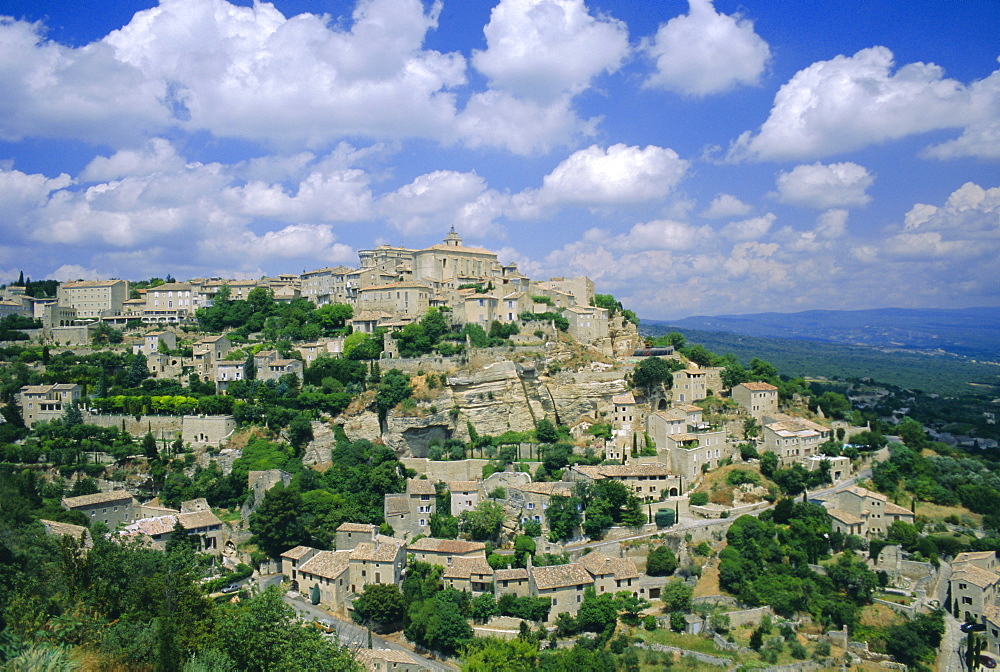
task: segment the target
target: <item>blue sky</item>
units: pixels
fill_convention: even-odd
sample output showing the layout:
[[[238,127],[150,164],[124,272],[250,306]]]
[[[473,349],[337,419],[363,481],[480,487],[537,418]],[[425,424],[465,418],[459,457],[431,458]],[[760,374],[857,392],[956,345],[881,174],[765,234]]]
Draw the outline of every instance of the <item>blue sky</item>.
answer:
[[[20,271],[33,278],[251,277],[357,263],[357,250],[384,243],[417,247],[435,244],[453,225],[469,244],[490,248],[532,277],[585,274],[648,320],[770,310],[1000,306],[1000,4],[992,0],[906,3],[865,0],[806,2],[500,0],[227,2],[222,0],[0,2],[0,104],[0,283],[14,280]]]

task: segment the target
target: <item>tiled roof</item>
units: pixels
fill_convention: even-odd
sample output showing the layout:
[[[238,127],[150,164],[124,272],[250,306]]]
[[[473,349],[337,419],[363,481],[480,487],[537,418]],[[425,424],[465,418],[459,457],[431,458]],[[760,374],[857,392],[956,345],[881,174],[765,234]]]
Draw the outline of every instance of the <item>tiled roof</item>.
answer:
[[[573,493],[573,485],[562,482],[534,482],[521,485],[513,485],[508,487],[524,492],[545,495],[562,495],[567,496]]]
[[[752,391],[776,391],[778,388],[768,383],[764,382],[746,382],[741,384],[742,386]]]
[[[953,561],[953,563],[971,562],[977,560],[987,560],[995,557],[995,551],[981,551],[979,552],[963,552],[956,555]]]
[[[343,551],[321,551],[300,566],[298,571],[324,578],[333,579],[339,576],[348,568],[351,554],[351,551],[341,550]]]
[[[378,536],[374,542],[363,542],[349,552],[351,561],[394,562],[399,551],[403,546],[403,542],[389,537]]]
[[[494,571],[483,556],[475,557],[455,557],[452,562],[451,566],[446,569],[443,578],[455,578],[468,579],[474,574],[479,575],[494,576]]]
[[[994,573],[976,566],[970,563],[962,563],[958,565],[953,564],[953,573],[950,581],[963,580],[983,588],[995,584],[1000,580],[1000,576]]]
[[[369,669],[375,669],[371,663],[378,661],[408,665],[412,666],[418,664],[414,658],[403,652],[389,649],[366,649],[362,648],[357,651],[357,657],[364,663],[369,664]]]
[[[454,555],[463,555],[476,552],[485,552],[485,544],[481,542],[475,542],[459,540],[441,539],[425,537],[407,545],[407,551],[439,553]]]
[[[358,532],[371,533],[377,530],[377,526],[370,524],[366,524],[345,522],[338,526],[336,532]]]
[[[616,580],[639,578],[639,573],[635,564],[632,560],[621,558],[613,558],[597,552],[592,552],[582,557],[577,563],[583,565],[593,576],[612,574]]]
[[[185,529],[192,529],[217,525],[221,525],[222,521],[211,511],[199,511],[195,512],[178,514],[177,518]]]
[[[593,584],[593,580],[589,572],[581,565],[577,563],[543,567],[536,567],[532,569],[532,574],[537,590],[544,590],[588,584]]]
[[[635,399],[632,393],[626,393],[621,395],[614,395],[611,400],[613,404],[621,405],[625,405],[636,404]]]
[[[124,490],[111,491],[73,497],[63,498],[62,505],[66,508],[73,508],[85,506],[90,506],[132,499],[132,495],[128,492]]]
[[[84,539],[84,545],[89,548],[94,545],[87,528],[82,526],[60,522],[41,519],[38,521],[43,524],[47,533],[52,535],[63,536],[71,536],[78,539],[83,535],[86,535]]]
[[[841,492],[847,492],[863,498],[869,497],[880,501],[887,502],[887,496],[880,493],[874,492],[858,486],[852,486],[842,490]]]
[[[520,581],[527,580],[528,577],[527,570],[523,568],[514,568],[512,569],[499,569],[494,572],[494,577],[495,581],[501,581],[505,580],[510,581]]]
[[[172,515],[166,515],[157,517],[145,518],[134,522],[123,528],[125,533],[130,534],[140,533],[152,537],[152,536],[166,534],[172,532],[173,528],[177,521],[176,517]]]
[[[311,551],[316,550],[310,547],[299,545],[282,553],[280,557],[292,560],[299,560]]]
[[[403,494],[386,494],[384,497],[384,511],[385,515],[397,515],[409,513],[409,503],[407,495]]]
[[[448,481],[449,491],[456,492],[473,492],[478,491],[478,481]]]
[[[905,515],[914,516],[913,512],[909,509],[906,508],[887,501],[884,510],[885,514],[901,515]]]
[[[407,494],[414,495],[435,495],[436,493],[435,487],[433,482],[427,479],[407,479]]]
[[[839,509],[828,509],[828,514],[837,520],[848,525],[858,525],[863,524],[863,520],[855,515]]]

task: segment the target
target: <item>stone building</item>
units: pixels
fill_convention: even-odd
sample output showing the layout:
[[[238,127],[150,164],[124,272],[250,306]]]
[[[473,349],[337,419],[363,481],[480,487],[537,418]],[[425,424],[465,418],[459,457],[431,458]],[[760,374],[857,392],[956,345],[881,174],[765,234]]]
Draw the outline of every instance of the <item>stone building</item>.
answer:
[[[123,307],[123,303],[128,297],[128,283],[123,280],[107,280],[85,281],[81,280],[62,283],[57,287],[57,301],[59,305],[75,309],[78,318],[92,319],[120,314]]]
[[[73,497],[69,497],[61,499],[61,505],[64,509],[78,511],[84,514],[92,523],[97,521],[104,522],[112,531],[120,525],[127,525],[140,516],[138,503],[129,492],[122,490],[117,490]]]
[[[760,423],[765,416],[774,416],[778,411],[778,388],[766,382],[747,382],[738,384],[732,388],[731,395],[734,400],[754,418]]]
[[[76,384],[54,384],[52,385],[39,385],[25,386],[20,389],[19,398],[22,416],[25,426],[30,429],[36,422],[56,420],[63,417],[68,409],[81,400],[82,387]]]

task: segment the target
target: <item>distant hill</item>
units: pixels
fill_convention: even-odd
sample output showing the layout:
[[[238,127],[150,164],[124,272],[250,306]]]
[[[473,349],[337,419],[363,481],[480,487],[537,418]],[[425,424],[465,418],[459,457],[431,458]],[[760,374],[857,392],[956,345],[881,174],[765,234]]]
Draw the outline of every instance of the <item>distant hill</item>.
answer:
[[[871,347],[813,340],[752,336],[727,332],[697,330],[675,324],[642,322],[641,331],[644,335],[655,336],[677,331],[683,333],[690,344],[700,344],[719,355],[733,353],[746,364],[755,356],[772,363],[782,375],[847,379],[868,377],[876,381],[943,395],[977,394],[1000,395],[1000,366],[989,363],[975,362],[967,358],[948,354],[934,355],[902,350],[888,351]]]
[[[979,360],[1000,361],[1000,308],[934,309],[908,309],[888,308],[857,311],[837,311],[817,310],[794,313],[764,313],[744,315],[697,316],[669,322],[643,321],[643,326],[673,326],[684,329],[733,333],[752,336],[867,346],[883,350],[933,354],[946,353]]]

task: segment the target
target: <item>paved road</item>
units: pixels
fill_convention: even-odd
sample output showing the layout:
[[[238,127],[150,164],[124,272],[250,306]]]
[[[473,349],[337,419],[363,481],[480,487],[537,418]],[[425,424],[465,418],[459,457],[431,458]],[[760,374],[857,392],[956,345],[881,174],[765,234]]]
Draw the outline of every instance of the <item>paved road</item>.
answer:
[[[368,648],[368,630],[352,622],[343,620],[319,607],[300,597],[294,597],[286,595],[283,599],[307,620],[317,620],[331,623],[336,631],[341,644],[353,650]],[[417,658],[421,664],[434,672],[453,672],[459,668],[449,663],[429,658],[417,653],[413,649],[391,641],[386,640],[373,634],[371,638],[373,648],[381,648],[390,649],[406,653]]]
[[[947,612],[945,618],[946,629],[939,648],[940,652],[939,661],[939,672],[964,672],[966,668],[964,664],[963,655],[960,651],[964,652],[964,634],[960,630],[960,622]]]

